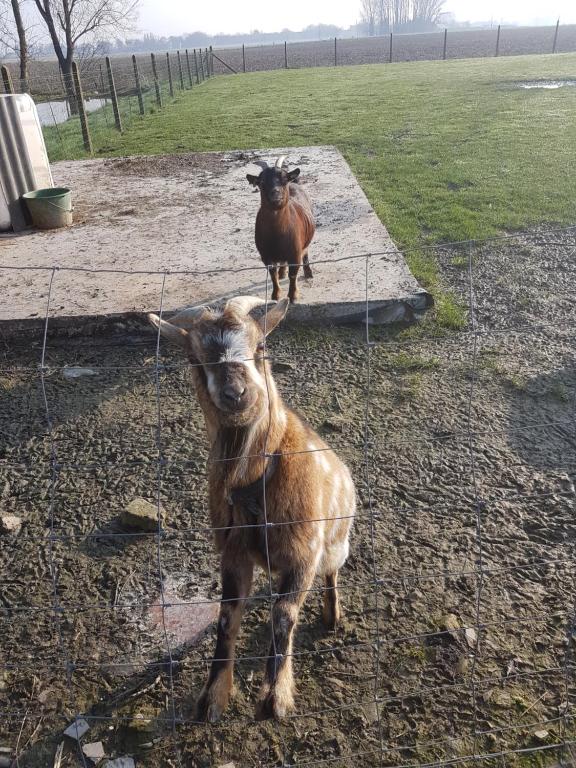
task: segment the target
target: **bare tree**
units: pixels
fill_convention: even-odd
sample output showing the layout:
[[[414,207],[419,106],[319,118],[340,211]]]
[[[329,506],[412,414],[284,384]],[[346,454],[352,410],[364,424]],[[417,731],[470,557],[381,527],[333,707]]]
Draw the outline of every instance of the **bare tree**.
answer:
[[[363,22],[367,24],[369,36],[373,36],[375,33],[378,0],[361,0],[361,15]]]
[[[0,0],[0,43],[5,49],[15,54],[19,61],[19,77],[22,91],[29,91],[29,68],[30,50],[27,35],[28,31],[24,21],[21,6],[23,0]]]
[[[413,18],[420,21],[432,23],[436,23],[442,10],[444,4],[444,0],[413,0]]]
[[[75,94],[72,76],[72,64],[75,58],[77,49],[81,45],[85,47],[98,37],[105,37],[130,28],[135,20],[139,0],[34,0],[37,9],[48,31],[64,80],[71,109],[75,111]]]

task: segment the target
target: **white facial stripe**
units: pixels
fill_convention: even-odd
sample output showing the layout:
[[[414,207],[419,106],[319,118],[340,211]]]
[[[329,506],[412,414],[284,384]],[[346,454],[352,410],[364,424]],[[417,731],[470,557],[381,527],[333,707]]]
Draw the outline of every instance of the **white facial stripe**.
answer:
[[[213,399],[217,398],[218,394],[218,390],[213,372],[206,368],[205,371],[207,380],[207,384],[208,388],[210,394]]]

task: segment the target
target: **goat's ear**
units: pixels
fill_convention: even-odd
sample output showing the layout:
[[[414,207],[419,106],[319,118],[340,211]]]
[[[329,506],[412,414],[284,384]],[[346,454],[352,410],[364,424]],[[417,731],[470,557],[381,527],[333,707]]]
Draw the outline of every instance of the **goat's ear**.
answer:
[[[299,168],[295,168],[287,173],[288,182],[289,181],[296,181],[300,174],[300,170]]]
[[[289,298],[284,298],[276,303],[267,313],[264,317],[260,318],[258,322],[262,331],[267,337],[284,318],[287,312],[289,305]]]
[[[253,186],[258,186],[259,182],[260,176],[256,176],[251,174],[247,174],[246,177],[249,183]]]
[[[172,324],[162,319],[157,315],[150,313],[148,317],[149,322],[157,329],[159,328],[162,335],[171,341],[184,348],[186,339],[188,335],[187,331]]]

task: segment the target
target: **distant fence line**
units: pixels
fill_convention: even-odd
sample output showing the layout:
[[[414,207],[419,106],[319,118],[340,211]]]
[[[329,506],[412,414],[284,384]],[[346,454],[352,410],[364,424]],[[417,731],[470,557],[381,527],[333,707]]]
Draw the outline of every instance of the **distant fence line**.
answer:
[[[522,28],[502,28],[468,31],[446,29],[435,33],[405,35],[391,33],[385,37],[329,39],[323,41],[220,49],[206,48],[89,59],[78,63],[69,79],[61,73],[56,61],[31,62],[30,76],[25,84],[19,81],[14,63],[1,66],[1,79],[5,93],[29,92],[37,102],[43,125],[56,135],[55,144],[61,148],[52,159],[60,159],[78,151],[80,134],[85,152],[92,154],[94,150],[93,136],[110,135],[109,130],[123,132],[133,119],[160,110],[179,93],[197,87],[213,75],[322,66],[342,66],[365,63],[389,63],[414,60],[430,60],[576,51],[576,25],[560,25],[559,20],[554,27]]]

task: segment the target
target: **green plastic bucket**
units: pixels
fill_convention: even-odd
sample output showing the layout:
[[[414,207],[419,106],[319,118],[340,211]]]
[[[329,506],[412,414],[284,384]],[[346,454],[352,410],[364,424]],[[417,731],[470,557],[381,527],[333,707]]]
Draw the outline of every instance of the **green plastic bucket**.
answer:
[[[37,190],[25,193],[22,197],[25,201],[31,217],[33,226],[40,229],[51,229],[64,227],[72,225],[72,212],[71,193],[69,189],[56,187]]]

